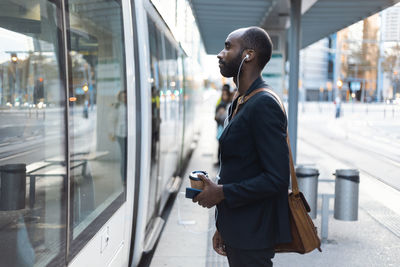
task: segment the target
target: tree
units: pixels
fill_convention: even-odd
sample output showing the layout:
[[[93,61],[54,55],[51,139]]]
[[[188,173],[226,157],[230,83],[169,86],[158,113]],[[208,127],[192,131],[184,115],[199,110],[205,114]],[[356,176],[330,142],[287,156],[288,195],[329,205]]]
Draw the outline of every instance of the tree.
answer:
[[[387,51],[385,51],[384,61],[382,63],[383,70],[387,75],[387,76],[391,82],[393,84],[396,79],[398,79],[399,75],[400,67],[400,44],[396,42],[396,45],[392,47]]]

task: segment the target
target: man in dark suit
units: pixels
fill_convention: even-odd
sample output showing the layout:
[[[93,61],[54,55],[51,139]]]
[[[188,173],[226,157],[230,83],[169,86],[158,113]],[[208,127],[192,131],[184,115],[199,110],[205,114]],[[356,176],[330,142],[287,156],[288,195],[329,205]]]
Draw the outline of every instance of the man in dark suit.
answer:
[[[238,88],[238,94],[229,110],[229,122],[219,140],[221,148],[221,166],[217,184],[204,176],[198,176],[205,182],[205,189],[192,200],[204,207],[210,208],[217,204],[216,215],[216,223],[217,229],[213,238],[214,249],[218,254],[227,255],[230,266],[235,267],[272,266],[271,260],[274,256],[274,245],[281,243],[287,243],[291,241],[289,218],[288,191],[290,174],[289,167],[289,153],[286,138],[287,119],[278,102],[270,93],[264,91],[254,94],[251,98],[247,97],[256,89],[269,87],[261,78],[261,72],[271,57],[272,45],[271,39],[263,29],[256,27],[251,27],[234,31],[227,37],[224,48],[218,55],[220,71],[223,76],[232,77]]]

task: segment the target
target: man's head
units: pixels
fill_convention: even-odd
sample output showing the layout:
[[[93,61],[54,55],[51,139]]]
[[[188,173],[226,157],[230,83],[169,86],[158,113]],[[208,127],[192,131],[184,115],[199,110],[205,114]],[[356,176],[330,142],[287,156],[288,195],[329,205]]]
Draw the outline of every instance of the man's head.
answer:
[[[222,88],[222,90],[225,90],[230,91],[230,85],[228,84],[224,84]]]
[[[266,31],[258,27],[250,27],[236,30],[229,34],[225,42],[225,47],[217,56],[219,60],[219,65],[221,74],[226,77],[236,77],[240,64],[244,58],[245,63],[252,64],[260,72],[270,60],[272,51],[272,43],[270,38]],[[245,58],[247,54],[248,58]]]

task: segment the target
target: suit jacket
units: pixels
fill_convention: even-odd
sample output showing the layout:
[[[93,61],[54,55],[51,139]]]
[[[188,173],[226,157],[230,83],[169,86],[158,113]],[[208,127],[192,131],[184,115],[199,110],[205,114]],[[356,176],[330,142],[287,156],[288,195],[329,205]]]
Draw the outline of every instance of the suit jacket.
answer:
[[[219,139],[221,150],[221,166],[218,183],[223,184],[224,200],[217,205],[216,225],[225,243],[232,247],[243,249],[256,249],[271,248],[278,243],[291,242],[288,200],[288,191],[290,175],[288,147],[286,141],[286,135],[287,119],[280,106],[273,96],[266,92],[260,92],[249,99],[240,109],[232,120],[232,112],[235,108],[237,100],[230,106],[229,117],[230,121]],[[247,89],[246,95],[256,89],[269,86],[260,77]]]

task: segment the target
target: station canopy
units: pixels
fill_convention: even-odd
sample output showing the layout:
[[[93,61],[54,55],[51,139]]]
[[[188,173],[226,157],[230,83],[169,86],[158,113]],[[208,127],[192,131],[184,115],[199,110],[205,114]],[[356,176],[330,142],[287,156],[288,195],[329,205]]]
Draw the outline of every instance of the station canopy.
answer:
[[[226,36],[235,29],[251,26],[260,26],[269,31],[286,31],[290,26],[290,0],[190,0],[193,12],[198,24],[205,47],[208,54],[217,54],[222,49]],[[302,0],[302,15],[301,22],[302,32],[301,39],[303,48],[348,26],[399,2],[399,0]]]

